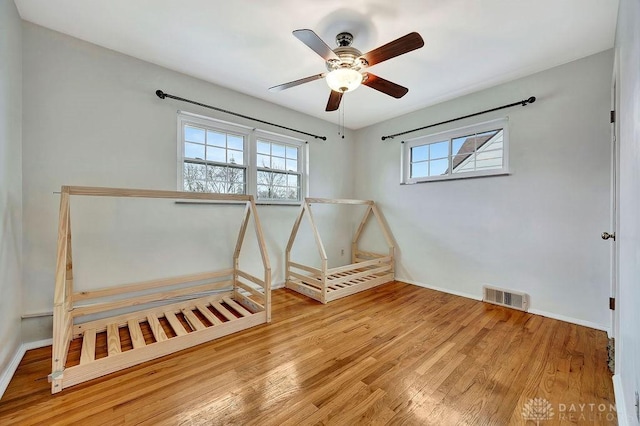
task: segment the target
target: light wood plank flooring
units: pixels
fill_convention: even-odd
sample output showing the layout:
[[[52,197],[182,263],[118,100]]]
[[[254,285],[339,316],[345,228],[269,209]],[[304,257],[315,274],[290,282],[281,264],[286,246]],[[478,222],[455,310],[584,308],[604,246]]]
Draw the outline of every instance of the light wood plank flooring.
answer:
[[[0,403],[0,425],[47,424],[115,425],[119,424],[182,425],[278,425],[323,424],[494,425],[541,424],[615,424],[615,414],[608,410],[614,402],[611,379],[606,366],[606,333],[595,330],[401,283],[397,281],[323,306],[287,289],[273,291],[273,322],[68,389],[52,397],[46,377],[50,370],[50,347],[27,352]],[[528,400],[544,397],[552,411],[529,411],[527,422],[522,410],[535,407]]]

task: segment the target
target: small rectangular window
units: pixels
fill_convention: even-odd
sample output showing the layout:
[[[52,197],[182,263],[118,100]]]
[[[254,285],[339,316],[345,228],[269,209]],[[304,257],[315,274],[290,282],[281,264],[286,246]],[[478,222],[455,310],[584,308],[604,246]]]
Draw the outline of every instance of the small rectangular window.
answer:
[[[403,146],[403,170],[402,183],[409,183],[503,174],[508,173],[507,120],[502,119],[432,135],[419,137],[405,142]]]

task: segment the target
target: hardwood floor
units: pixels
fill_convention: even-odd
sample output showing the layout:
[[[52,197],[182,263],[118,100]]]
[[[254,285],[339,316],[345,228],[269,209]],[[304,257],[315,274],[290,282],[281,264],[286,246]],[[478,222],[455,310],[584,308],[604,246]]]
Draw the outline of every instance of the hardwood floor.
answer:
[[[0,425],[47,424],[113,425],[117,424],[184,425],[212,424],[267,425],[330,424],[340,425],[371,424],[496,425],[527,424],[616,424],[612,383],[606,364],[606,333],[595,330],[401,283],[395,282],[324,305],[285,289],[273,291],[273,322],[74,387],[52,396],[46,377],[50,370],[51,347],[28,351],[0,403]],[[552,410],[527,411],[528,423],[522,410],[537,408]]]

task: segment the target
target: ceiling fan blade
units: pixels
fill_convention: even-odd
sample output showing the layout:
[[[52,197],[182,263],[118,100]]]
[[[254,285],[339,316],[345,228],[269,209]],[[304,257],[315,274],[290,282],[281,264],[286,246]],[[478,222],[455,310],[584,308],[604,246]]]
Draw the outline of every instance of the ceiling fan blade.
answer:
[[[362,56],[367,62],[369,66],[385,61],[392,58],[409,52],[415,50],[424,46],[424,42],[421,36],[417,32],[413,32],[406,35],[386,44],[366,53]]]
[[[319,55],[326,61],[333,59],[339,60],[339,58],[327,44],[313,31],[309,29],[301,29],[293,31],[293,35],[314,51]]]
[[[312,76],[311,76],[297,80],[286,83],[271,87],[268,90],[273,92],[280,91],[293,87],[306,83],[320,79],[325,77],[326,73],[322,73]]]
[[[364,73],[365,78],[362,84],[372,88],[395,98],[401,98],[408,92],[407,88],[382,78],[370,73]]]
[[[327,112],[334,111],[338,110],[343,94],[344,93],[335,91],[332,90],[327,104],[326,109]]]

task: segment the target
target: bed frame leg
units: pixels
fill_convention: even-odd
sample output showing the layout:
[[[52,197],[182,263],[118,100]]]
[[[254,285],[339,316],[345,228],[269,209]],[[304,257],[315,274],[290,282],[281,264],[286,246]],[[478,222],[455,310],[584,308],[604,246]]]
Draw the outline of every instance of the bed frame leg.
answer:
[[[63,390],[62,380],[63,376],[63,371],[56,371],[54,372],[53,372],[47,376],[48,382],[52,383],[51,384],[51,393],[54,394],[59,392]]]

